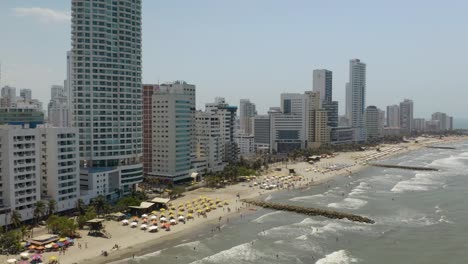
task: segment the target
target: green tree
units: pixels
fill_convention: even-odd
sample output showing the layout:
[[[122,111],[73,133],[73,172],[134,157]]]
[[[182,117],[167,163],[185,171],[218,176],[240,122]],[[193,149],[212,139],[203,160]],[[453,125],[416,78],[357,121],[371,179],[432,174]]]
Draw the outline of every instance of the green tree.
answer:
[[[73,219],[70,219],[66,217],[61,217],[56,215],[52,215],[48,218],[47,223],[47,227],[51,232],[55,234],[59,234],[61,236],[74,236],[77,226],[74,221]]]
[[[21,249],[21,243],[20,245],[21,240],[21,236],[19,232],[14,230],[7,232],[0,235],[0,249],[4,252],[8,253],[9,254],[17,254]]]
[[[95,198],[92,202],[92,206],[96,209],[97,215],[99,215],[103,213],[105,208],[105,206],[107,202],[104,196],[100,195],[99,196]]]
[[[97,214],[95,209],[93,206],[89,206],[86,210],[84,214],[79,215],[77,220],[79,229],[80,228],[84,228],[83,227],[86,221],[93,219],[97,217]]]
[[[49,216],[55,213],[57,209],[57,202],[53,199],[52,199],[48,201],[48,214]]]
[[[31,230],[27,227],[28,226],[22,225],[20,229],[21,237],[23,241],[25,237],[30,235],[31,234]]]
[[[46,206],[44,202],[42,201],[37,201],[35,205],[35,208],[33,214],[37,224],[38,220],[39,221],[42,216],[44,216],[44,215],[46,211]]]
[[[20,213],[18,211],[14,210],[12,212],[11,210],[10,222],[12,226],[16,228],[20,226],[22,222],[22,217]]]
[[[78,199],[76,202],[75,207],[76,211],[78,211],[82,216],[85,212],[86,207],[84,201],[82,199]]]

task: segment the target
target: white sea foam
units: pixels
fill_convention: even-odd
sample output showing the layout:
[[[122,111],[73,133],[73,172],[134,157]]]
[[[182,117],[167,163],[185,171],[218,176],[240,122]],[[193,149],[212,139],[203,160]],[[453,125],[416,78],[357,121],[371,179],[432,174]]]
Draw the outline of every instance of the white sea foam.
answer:
[[[345,198],[343,201],[335,203],[332,203],[328,204],[328,207],[340,209],[353,209],[353,210],[361,208],[367,204],[368,202],[364,200],[353,198]]]
[[[368,193],[371,188],[371,187],[368,183],[364,182],[360,182],[358,186],[354,188],[353,189],[349,194],[349,196],[363,196],[363,195]]]
[[[226,250],[224,250],[215,254],[193,262],[191,264],[214,263],[222,263],[228,260],[235,260],[240,263],[247,262],[254,262],[261,258],[266,257],[266,255],[260,251],[253,249],[251,242],[238,245]]]
[[[456,156],[453,155],[447,158],[438,159],[433,161],[430,165],[431,166],[436,167],[440,167],[448,169],[454,169],[456,168],[458,170],[462,168],[467,169],[468,163],[468,155],[466,152],[460,154]]]
[[[376,222],[382,224],[392,226],[401,226],[401,224],[405,224],[405,226],[415,227],[428,226],[433,225],[438,223],[438,220],[425,214],[412,211],[404,210],[400,210],[395,214],[391,216],[385,217],[376,217]]]
[[[433,190],[443,185],[442,181],[436,180],[436,176],[429,173],[418,173],[412,178],[398,182],[391,190],[391,192],[400,193],[411,191],[426,191]]]
[[[274,211],[276,212],[271,212],[263,215],[251,221],[254,223],[264,223],[265,221],[266,220],[272,216],[280,214],[284,214],[283,213],[282,211]]]
[[[267,196],[264,200],[265,201],[270,201],[272,199],[272,195],[271,194]]]
[[[325,196],[322,194],[316,194],[318,195],[307,196],[303,196],[291,198],[290,201],[299,201],[297,202],[303,201],[316,200],[318,198],[322,198]]]
[[[174,246],[174,248],[187,247],[191,248],[195,247],[199,247],[201,244],[201,242],[199,241],[191,241],[193,242],[189,242],[181,244]]]
[[[138,263],[147,259],[150,258],[158,256],[162,253],[162,250],[158,250],[160,251],[157,251],[147,254],[133,258],[134,257],[119,260],[117,261],[111,262],[111,264],[125,264],[129,262],[130,261],[134,262],[138,262]]]
[[[454,222],[449,220],[448,219],[445,215],[442,215],[439,220],[440,223],[446,223],[451,224]]]
[[[318,260],[315,264],[344,264],[355,263],[359,260],[353,257],[345,250],[341,250],[330,253],[323,258]]]

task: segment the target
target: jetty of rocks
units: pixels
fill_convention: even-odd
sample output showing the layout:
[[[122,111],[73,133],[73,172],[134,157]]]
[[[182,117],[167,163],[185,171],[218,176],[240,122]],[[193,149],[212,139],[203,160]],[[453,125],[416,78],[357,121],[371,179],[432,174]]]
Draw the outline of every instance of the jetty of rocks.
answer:
[[[363,216],[331,210],[305,207],[267,202],[250,199],[243,199],[242,202],[243,202],[269,209],[272,209],[284,211],[288,211],[307,215],[316,216],[321,216],[326,217],[332,219],[346,219],[357,222],[373,224],[374,220]]]
[[[441,146],[428,146],[425,148],[440,149],[454,150],[456,149],[455,147]]]
[[[437,171],[439,170],[435,168],[416,166],[408,166],[396,165],[386,164],[374,163],[370,163],[369,165],[377,167],[391,168],[404,169],[408,170],[427,171]]]

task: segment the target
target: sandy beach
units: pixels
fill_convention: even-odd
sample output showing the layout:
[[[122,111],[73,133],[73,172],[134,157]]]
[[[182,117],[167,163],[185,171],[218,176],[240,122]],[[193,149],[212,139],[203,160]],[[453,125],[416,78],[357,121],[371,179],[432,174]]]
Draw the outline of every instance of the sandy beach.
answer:
[[[206,218],[199,217],[194,213],[195,218],[185,224],[179,223],[168,231],[160,230],[156,233],[152,233],[128,226],[123,226],[121,222],[111,221],[105,221],[105,230],[111,235],[110,239],[99,237],[92,237],[87,235],[87,230],[80,230],[82,238],[76,240],[75,245],[69,248],[64,255],[60,255],[56,252],[47,252],[43,254],[45,263],[52,256],[58,256],[61,264],[84,263],[93,263],[97,264],[110,262],[138,256],[155,251],[171,245],[171,240],[203,232],[209,232],[218,225],[224,224],[230,219],[239,218],[256,208],[244,206],[238,201],[237,194],[242,198],[253,198],[273,192],[282,191],[277,189],[271,190],[261,189],[257,186],[249,187],[249,183],[240,183],[226,188],[216,189],[203,188],[185,193],[184,196],[172,201],[173,205],[189,202],[202,196],[229,202],[227,206],[208,213]],[[312,184],[317,185],[328,181],[340,175],[348,175],[356,172],[366,167],[368,162],[419,149],[429,145],[434,145],[467,139],[459,137],[436,139],[419,138],[417,143],[404,143],[380,146],[380,150],[372,149],[366,151],[338,153],[335,157],[324,159],[312,165],[305,162],[282,164],[273,164],[267,172],[255,181],[259,182],[269,177],[287,176],[289,169],[295,169],[297,175],[303,176],[303,180],[295,182],[295,188],[303,188]],[[0,256],[0,263],[13,256]],[[46,231],[39,231],[37,227],[34,232],[35,236]],[[110,254],[106,257],[101,255],[102,251],[106,251]],[[118,250],[111,249],[116,245],[120,246]],[[282,167],[281,171],[274,170]],[[81,248],[78,247],[77,243],[81,244]],[[228,207],[232,210],[229,214]]]

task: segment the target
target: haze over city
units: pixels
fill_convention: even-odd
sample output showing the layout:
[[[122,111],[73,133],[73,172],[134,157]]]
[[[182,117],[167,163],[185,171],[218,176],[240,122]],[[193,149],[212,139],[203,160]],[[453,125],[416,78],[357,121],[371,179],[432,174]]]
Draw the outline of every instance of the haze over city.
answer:
[[[143,6],[143,83],[155,83],[180,79],[197,85],[197,109],[216,96],[224,96],[228,102],[237,104],[239,99],[247,97],[256,103],[259,113],[266,113],[269,106],[279,106],[279,94],[285,92],[301,92],[312,89],[312,70],[322,68],[333,70],[334,97],[340,102],[340,114],[344,113],[345,85],[349,74],[348,59],[359,58],[367,64],[367,102],[382,108],[409,98],[415,101],[415,117],[429,117],[432,112],[439,111],[451,113],[456,119],[467,117],[462,106],[467,95],[466,69],[468,69],[468,55],[464,50],[468,44],[465,11],[468,7],[467,1],[410,1],[377,2],[373,1],[337,2],[303,1],[242,1],[199,1],[195,3],[184,1],[144,1]],[[70,48],[70,1],[34,1],[16,0],[0,2],[0,60],[2,64],[1,85],[32,89],[38,99],[46,103],[50,97],[50,85],[63,83],[66,72],[65,54]]]

